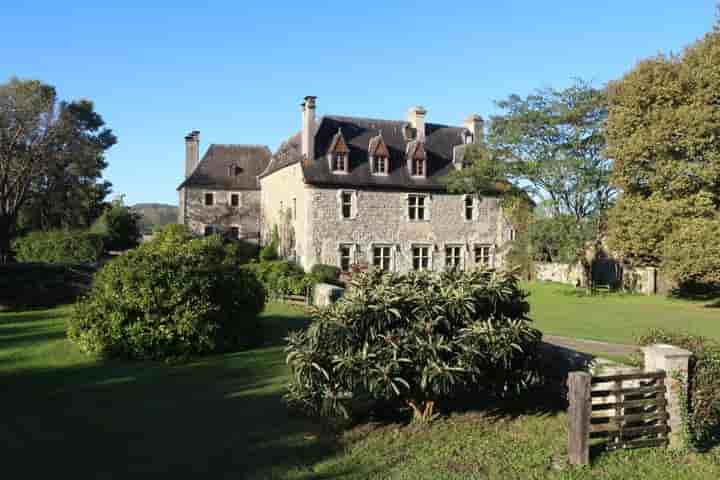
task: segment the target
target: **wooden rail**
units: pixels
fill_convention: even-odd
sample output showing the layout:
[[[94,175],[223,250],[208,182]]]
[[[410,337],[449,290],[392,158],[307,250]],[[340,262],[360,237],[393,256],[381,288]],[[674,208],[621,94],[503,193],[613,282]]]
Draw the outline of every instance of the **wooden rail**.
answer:
[[[568,445],[569,460],[571,464],[580,465],[589,463],[589,453],[590,439],[602,439],[601,445],[607,450],[639,448],[667,445],[669,431],[665,380],[667,374],[663,371],[600,376],[593,376],[584,372],[572,372],[568,378],[569,396],[569,422]],[[623,382],[633,382],[637,385],[627,385]]]

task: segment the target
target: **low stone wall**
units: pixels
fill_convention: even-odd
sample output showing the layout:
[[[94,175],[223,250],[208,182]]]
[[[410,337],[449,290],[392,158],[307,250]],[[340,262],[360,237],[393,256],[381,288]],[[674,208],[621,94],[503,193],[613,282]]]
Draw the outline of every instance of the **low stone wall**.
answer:
[[[344,288],[329,284],[324,283],[320,283],[315,286],[313,294],[313,305],[320,307],[332,305],[344,296],[345,290]]]
[[[540,281],[549,281],[578,286],[585,286],[585,277],[584,270],[580,264],[554,263],[535,263],[535,278]]]

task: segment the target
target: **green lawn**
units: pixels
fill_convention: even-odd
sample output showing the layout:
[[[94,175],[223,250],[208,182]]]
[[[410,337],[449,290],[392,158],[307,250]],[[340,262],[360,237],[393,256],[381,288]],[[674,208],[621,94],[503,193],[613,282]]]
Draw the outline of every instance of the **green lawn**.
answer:
[[[400,425],[361,425],[339,436],[330,435],[308,419],[290,415],[281,400],[287,378],[281,339],[289,329],[302,327],[306,320],[300,311],[281,305],[270,305],[264,317],[270,333],[267,345],[250,351],[206,357],[179,365],[114,361],[108,362],[83,356],[64,337],[64,319],[71,311],[67,307],[44,311],[0,314],[0,402],[3,418],[0,427],[0,457],[7,478],[52,478],[62,476],[109,479],[146,478],[320,479],[333,478],[354,479],[377,478],[420,479],[517,478],[618,479],[641,478],[720,478],[720,449],[704,455],[679,456],[658,449],[606,454],[596,457],[591,468],[555,471],[553,464],[565,454],[565,414],[551,405],[502,405],[453,414],[423,429]]]
[[[569,286],[552,283],[532,283],[525,286],[530,293],[531,315],[537,326],[545,333],[571,337],[620,343],[633,344],[637,335],[653,327],[685,331],[714,338],[720,339],[720,309],[717,302],[702,302],[671,299],[661,296],[624,295],[614,294],[600,296],[588,296]]]

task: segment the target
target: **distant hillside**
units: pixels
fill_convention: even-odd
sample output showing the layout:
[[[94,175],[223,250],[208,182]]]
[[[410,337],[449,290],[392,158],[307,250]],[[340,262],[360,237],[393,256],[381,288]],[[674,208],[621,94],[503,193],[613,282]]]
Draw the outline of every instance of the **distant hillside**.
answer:
[[[141,228],[144,233],[149,233],[155,228],[164,226],[168,224],[172,224],[177,223],[178,215],[178,207],[173,205],[157,203],[140,203],[132,206],[133,210],[141,214]]]

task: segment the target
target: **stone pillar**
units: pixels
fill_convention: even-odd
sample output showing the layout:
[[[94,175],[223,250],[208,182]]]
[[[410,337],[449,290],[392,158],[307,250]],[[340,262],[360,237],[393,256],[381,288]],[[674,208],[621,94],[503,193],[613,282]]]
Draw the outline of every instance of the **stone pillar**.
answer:
[[[689,363],[692,352],[666,344],[655,344],[643,348],[646,371],[664,370],[667,375],[665,382],[667,389],[665,396],[667,404],[667,411],[669,416],[668,423],[670,430],[670,448],[678,448],[683,446],[682,431],[682,411],[688,407],[681,402],[689,397],[687,392]]]

